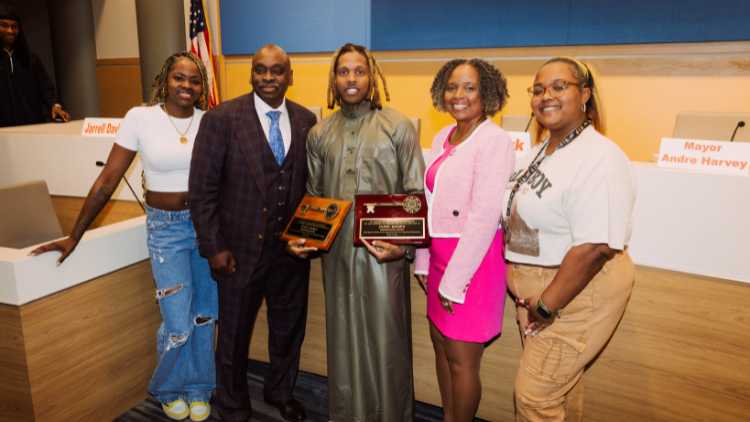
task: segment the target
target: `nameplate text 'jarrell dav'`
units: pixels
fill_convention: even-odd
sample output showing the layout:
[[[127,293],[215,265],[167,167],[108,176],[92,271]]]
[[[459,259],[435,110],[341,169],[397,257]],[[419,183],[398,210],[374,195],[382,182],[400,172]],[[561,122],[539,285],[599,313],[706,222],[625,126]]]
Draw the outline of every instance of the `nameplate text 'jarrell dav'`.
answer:
[[[85,118],[83,123],[81,135],[91,137],[115,137],[119,129],[122,118]]]

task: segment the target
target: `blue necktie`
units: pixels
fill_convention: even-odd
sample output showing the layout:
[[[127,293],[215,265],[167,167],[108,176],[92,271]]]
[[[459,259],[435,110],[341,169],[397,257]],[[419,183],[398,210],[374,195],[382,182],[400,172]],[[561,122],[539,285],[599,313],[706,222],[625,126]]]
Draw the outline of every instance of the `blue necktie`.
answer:
[[[269,143],[270,147],[278,165],[281,166],[284,160],[285,152],[283,140],[279,124],[279,120],[281,112],[279,111],[270,111],[265,114],[271,119],[271,124],[269,132]]]

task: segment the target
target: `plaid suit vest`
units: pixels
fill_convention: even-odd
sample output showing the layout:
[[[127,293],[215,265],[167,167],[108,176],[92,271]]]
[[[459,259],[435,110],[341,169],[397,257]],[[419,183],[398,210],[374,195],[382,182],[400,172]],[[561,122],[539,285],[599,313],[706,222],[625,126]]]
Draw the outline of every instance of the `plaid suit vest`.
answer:
[[[290,204],[289,201],[292,179],[294,153],[293,155],[293,145],[287,153],[284,161],[280,167],[277,164],[270,148],[262,148],[262,168],[266,184],[265,189],[266,194],[264,207],[266,222],[265,227],[263,251],[267,252],[278,253],[278,249],[284,249],[285,245],[279,238],[297,204]]]

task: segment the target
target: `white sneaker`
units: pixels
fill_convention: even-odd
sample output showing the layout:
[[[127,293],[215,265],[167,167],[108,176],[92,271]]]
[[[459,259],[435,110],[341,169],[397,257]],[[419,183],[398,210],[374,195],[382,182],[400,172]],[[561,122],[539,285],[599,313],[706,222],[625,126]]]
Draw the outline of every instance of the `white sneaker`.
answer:
[[[162,408],[167,417],[174,420],[182,420],[186,418],[190,413],[187,403],[181,398],[168,403],[162,403]]]
[[[203,402],[190,402],[190,420],[197,422],[206,420],[210,416],[211,412],[211,407],[209,403]]]

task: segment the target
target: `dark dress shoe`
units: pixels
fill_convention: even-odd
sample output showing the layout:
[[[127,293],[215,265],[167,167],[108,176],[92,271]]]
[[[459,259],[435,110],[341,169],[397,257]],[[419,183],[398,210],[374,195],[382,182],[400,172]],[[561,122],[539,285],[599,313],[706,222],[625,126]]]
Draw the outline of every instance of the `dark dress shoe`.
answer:
[[[266,399],[265,401],[269,404],[275,407],[279,410],[280,414],[284,420],[291,422],[298,422],[302,421],[306,418],[306,414],[304,408],[301,403],[294,399],[284,402]]]

